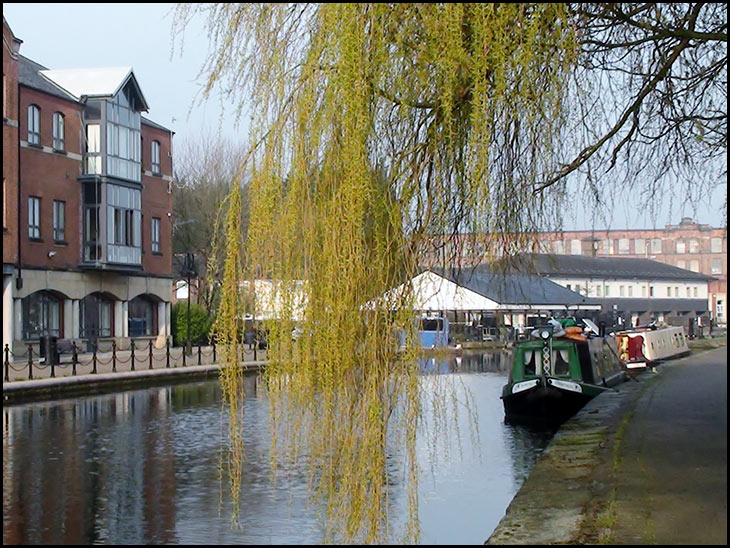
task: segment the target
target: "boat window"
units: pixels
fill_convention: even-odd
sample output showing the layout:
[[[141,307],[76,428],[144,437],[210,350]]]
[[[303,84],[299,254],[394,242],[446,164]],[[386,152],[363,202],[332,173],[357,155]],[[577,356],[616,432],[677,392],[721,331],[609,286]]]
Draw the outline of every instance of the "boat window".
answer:
[[[536,375],[535,352],[531,350],[524,350],[524,371],[525,375]]]
[[[565,349],[566,350],[554,350],[552,358],[554,366],[554,375],[566,376],[570,374],[569,367],[569,350]]]

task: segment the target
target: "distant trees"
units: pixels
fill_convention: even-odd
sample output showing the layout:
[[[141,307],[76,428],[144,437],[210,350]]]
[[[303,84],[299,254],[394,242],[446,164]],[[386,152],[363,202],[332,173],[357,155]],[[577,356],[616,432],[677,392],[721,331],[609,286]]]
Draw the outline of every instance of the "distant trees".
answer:
[[[227,205],[227,197],[233,184],[242,180],[239,173],[245,152],[244,146],[213,135],[201,136],[196,139],[183,142],[176,152],[176,171],[173,189],[173,249],[175,256],[175,268],[178,275],[182,275],[185,254],[194,253],[199,285],[196,302],[210,312],[215,309],[221,277],[224,238],[223,227]],[[244,202],[242,213],[244,230],[247,225],[247,202]]]

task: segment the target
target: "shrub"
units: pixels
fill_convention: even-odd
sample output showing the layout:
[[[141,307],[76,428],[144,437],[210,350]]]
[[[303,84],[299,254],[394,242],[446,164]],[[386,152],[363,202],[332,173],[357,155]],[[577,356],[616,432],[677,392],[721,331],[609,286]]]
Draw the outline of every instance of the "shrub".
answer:
[[[209,337],[213,322],[213,318],[209,317],[207,311],[200,305],[194,303],[190,303],[190,340],[193,345],[207,344],[209,341]],[[172,325],[173,345],[180,346],[186,343],[188,330],[187,321],[187,302],[183,301],[175,304],[172,308]]]

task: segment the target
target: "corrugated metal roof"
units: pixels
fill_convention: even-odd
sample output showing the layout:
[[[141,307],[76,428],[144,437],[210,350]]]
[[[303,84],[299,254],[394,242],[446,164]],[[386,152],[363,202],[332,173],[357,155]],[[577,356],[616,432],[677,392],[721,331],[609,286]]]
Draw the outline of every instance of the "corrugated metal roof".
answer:
[[[473,268],[451,269],[432,268],[431,271],[462,286],[501,304],[522,304],[534,306],[547,305],[563,305],[567,306],[588,305],[600,305],[598,301],[583,296],[565,288],[541,276],[521,273],[499,273],[484,264]]]
[[[657,280],[661,279],[676,280],[710,281],[712,277],[649,259],[596,257],[576,255],[538,254],[524,254],[519,258],[514,270],[555,277],[561,276],[570,277],[574,276],[609,279],[646,279]]]
[[[679,299],[657,298],[605,298],[596,300],[605,304],[604,309],[611,310],[615,304],[617,312],[640,312],[649,313],[653,312],[670,313],[693,313],[702,314],[708,312],[708,302],[704,299]]]

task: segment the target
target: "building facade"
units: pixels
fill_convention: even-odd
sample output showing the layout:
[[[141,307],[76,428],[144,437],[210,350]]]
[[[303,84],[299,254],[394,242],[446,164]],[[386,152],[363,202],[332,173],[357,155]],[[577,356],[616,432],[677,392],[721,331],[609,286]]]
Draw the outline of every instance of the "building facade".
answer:
[[[46,335],[74,341],[81,345],[115,340],[119,348],[128,347],[131,338],[149,338],[162,347],[170,334],[170,305],[172,294],[172,132],[142,116],[149,108],[131,67],[51,71],[18,53],[19,44],[4,18],[4,108],[5,112],[3,158],[4,200],[3,342],[19,353]],[[12,169],[17,162],[17,179]]]
[[[671,325],[709,325],[709,285],[714,281],[712,277],[649,259],[581,256],[576,255],[534,254],[524,257],[526,267],[560,285],[602,304],[601,320],[610,325],[642,325],[655,321]]]
[[[535,251],[560,255],[576,255],[601,257],[645,258],[711,277],[708,283],[708,302],[709,312],[714,322],[725,326],[727,322],[726,302],[727,292],[727,230],[697,223],[690,218],[683,218],[678,225],[667,225],[662,229],[544,232],[539,234]]]

